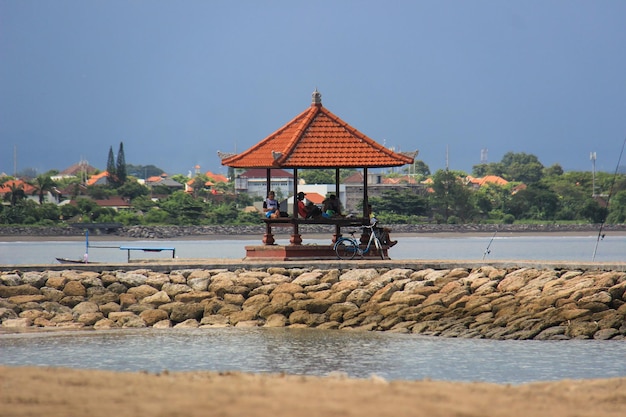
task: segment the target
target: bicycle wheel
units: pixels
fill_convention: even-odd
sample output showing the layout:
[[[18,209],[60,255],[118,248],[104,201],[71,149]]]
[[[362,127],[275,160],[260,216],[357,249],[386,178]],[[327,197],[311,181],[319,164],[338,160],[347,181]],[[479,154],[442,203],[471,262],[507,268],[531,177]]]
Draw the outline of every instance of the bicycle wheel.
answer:
[[[385,260],[385,253],[383,250],[383,245],[377,237],[376,240],[376,248],[380,254],[380,259]]]
[[[381,242],[380,241],[377,236],[376,238],[375,236],[374,243],[378,252],[379,253],[382,260],[385,260],[385,257]]]
[[[349,260],[354,258],[358,251],[358,247],[355,242],[350,239],[344,238],[336,242],[334,248],[335,252],[339,259]]]

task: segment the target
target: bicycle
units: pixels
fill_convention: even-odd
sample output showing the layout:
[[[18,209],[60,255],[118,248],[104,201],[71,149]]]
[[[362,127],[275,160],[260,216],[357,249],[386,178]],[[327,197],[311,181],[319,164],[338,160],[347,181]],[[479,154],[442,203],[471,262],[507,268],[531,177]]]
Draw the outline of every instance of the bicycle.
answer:
[[[348,260],[353,259],[357,254],[363,257],[363,255],[367,254],[371,248],[373,243],[381,257],[384,261],[385,257],[382,247],[382,244],[379,239],[375,230],[376,222],[368,226],[362,226],[363,229],[370,229],[370,236],[367,244],[365,248],[361,249],[359,240],[354,237],[356,230],[349,232],[352,237],[342,237],[338,239],[333,248],[339,259]]]

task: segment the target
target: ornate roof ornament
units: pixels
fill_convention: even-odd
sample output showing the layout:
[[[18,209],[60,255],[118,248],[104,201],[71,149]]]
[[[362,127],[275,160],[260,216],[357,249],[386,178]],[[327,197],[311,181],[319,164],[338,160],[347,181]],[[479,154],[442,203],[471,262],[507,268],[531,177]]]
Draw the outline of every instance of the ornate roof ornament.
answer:
[[[322,104],[321,97],[321,93],[318,92],[317,87],[314,92],[312,94],[312,105],[319,106],[323,105]]]

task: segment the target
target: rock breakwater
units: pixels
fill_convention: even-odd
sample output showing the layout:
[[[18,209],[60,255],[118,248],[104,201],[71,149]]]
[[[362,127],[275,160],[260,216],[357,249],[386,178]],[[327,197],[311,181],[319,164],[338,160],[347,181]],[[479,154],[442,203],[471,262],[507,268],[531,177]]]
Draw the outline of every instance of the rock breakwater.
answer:
[[[73,270],[31,272],[9,271],[0,274],[0,321],[4,331],[38,328],[72,328],[99,329],[153,327],[214,327],[237,326],[294,327],[393,332],[456,337],[503,339],[626,339],[626,272],[482,267],[475,268],[427,269],[380,268],[352,269],[325,269],[270,267],[254,269],[188,269],[159,272],[143,269],[98,272]]]

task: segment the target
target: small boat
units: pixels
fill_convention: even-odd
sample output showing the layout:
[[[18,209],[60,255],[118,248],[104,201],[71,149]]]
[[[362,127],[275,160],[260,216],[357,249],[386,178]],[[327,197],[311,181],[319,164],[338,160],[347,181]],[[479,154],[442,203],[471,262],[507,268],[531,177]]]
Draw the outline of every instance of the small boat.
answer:
[[[93,263],[97,263],[95,262],[90,262],[83,259],[71,259],[59,257],[57,257],[56,260],[61,263],[83,264]]]

